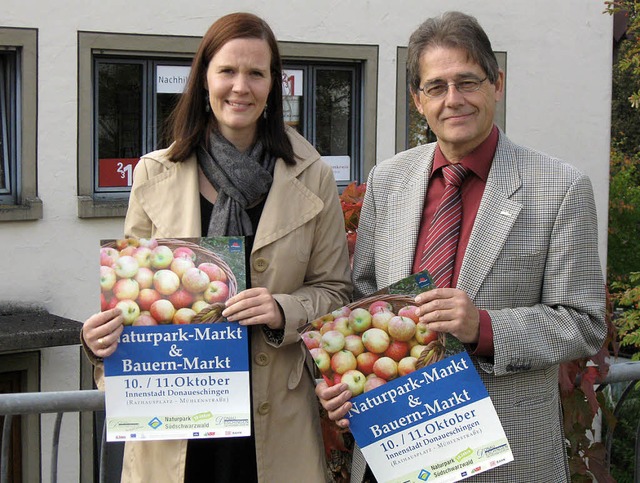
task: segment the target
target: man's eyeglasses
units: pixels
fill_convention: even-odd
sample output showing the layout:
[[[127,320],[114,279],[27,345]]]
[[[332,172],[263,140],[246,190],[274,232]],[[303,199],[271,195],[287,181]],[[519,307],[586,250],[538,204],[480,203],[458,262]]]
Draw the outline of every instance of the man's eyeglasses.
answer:
[[[479,90],[483,82],[489,78],[486,77],[480,80],[476,79],[465,79],[454,82],[447,83],[443,82],[433,82],[424,84],[419,90],[423,92],[428,98],[439,98],[445,96],[448,92],[450,86],[455,86],[458,92],[463,93],[461,94],[475,92]]]

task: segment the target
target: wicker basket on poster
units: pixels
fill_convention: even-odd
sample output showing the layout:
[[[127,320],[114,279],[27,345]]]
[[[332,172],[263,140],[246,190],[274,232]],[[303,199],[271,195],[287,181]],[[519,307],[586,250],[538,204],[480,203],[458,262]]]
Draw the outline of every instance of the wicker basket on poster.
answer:
[[[233,296],[237,293],[237,283],[236,278],[229,265],[216,254],[194,243],[183,240],[167,239],[159,239],[157,243],[169,246],[173,249],[183,246],[190,248],[196,255],[195,265],[206,262],[215,263],[223,270],[227,277],[227,282],[229,289],[229,298]],[[213,303],[196,314],[191,321],[191,324],[223,322],[227,320],[220,314],[225,307],[223,303]]]
[[[229,266],[223,259],[213,252],[193,242],[186,240],[167,238],[157,238],[158,245],[167,246],[173,251],[180,247],[185,247],[191,249],[194,253],[196,257],[195,262],[195,266],[207,262],[213,263],[219,266],[226,275],[229,292],[229,297],[234,296],[237,292],[238,287],[236,278],[233,272]],[[196,314],[190,323],[206,323],[223,322],[225,320],[221,313],[224,308],[224,304],[218,303],[213,303]],[[116,247],[116,242],[115,241],[104,244],[104,246]]]
[[[157,239],[159,245],[165,245],[174,250],[179,247],[183,246],[191,249],[196,255],[195,265],[197,266],[201,263],[208,262],[214,263],[220,267],[225,273],[227,277],[227,281],[229,288],[229,297],[234,296],[237,292],[237,284],[236,277],[227,263],[215,253],[195,243],[185,240],[164,238],[164,239]]]

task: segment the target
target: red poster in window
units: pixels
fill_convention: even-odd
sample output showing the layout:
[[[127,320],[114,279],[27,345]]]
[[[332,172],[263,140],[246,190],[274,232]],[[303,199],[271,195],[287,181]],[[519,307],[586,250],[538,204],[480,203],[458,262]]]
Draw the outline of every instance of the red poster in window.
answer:
[[[99,160],[99,187],[103,188],[108,187],[131,187],[133,179],[133,170],[138,162],[139,158],[103,158]]]

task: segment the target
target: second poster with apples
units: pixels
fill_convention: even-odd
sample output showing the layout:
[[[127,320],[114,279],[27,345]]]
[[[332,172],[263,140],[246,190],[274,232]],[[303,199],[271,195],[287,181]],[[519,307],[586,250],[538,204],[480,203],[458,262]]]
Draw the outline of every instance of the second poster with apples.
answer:
[[[509,444],[491,400],[481,379],[462,343],[453,336],[434,332],[416,316],[413,301],[416,294],[434,287],[427,272],[419,272],[368,297],[314,320],[301,330],[301,336],[316,364],[320,374],[327,384],[346,383],[352,394],[352,408],[347,414],[350,424],[350,430],[378,481],[398,483],[409,481],[454,482],[501,465],[513,460]]]

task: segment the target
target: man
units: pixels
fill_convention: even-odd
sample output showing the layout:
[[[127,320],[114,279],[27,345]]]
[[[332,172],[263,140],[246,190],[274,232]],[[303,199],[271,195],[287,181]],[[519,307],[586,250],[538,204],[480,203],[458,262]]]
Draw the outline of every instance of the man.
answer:
[[[503,96],[504,74],[499,69],[488,38],[474,17],[451,11],[437,18],[428,19],[410,36],[408,68],[412,98],[438,140],[406,151],[376,166],[370,173],[358,233],[353,272],[356,300],[421,269],[434,270],[429,235],[438,205],[447,191],[442,168],[455,165],[466,167],[461,186],[461,217],[454,257],[438,288],[416,296],[420,320],[429,323],[431,329],[452,334],[466,344],[500,418],[514,454],[514,461],[474,477],[472,481],[509,482],[543,481],[556,483],[569,480],[558,386],[558,364],[596,353],[605,339],[605,294],[597,243],[597,221],[591,184],[587,177],[568,164],[511,142],[494,124],[495,105]],[[350,394],[343,383],[332,387],[320,382],[316,390],[331,418],[346,428]],[[362,479],[354,454],[354,480]]]

